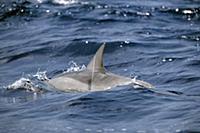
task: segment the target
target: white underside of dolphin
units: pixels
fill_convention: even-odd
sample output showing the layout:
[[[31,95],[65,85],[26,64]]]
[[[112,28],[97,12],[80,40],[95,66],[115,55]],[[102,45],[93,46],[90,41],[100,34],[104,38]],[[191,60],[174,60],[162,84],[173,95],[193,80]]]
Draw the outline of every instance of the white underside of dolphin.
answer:
[[[98,50],[93,58],[88,65],[86,69],[82,71],[76,72],[67,73],[58,75],[47,81],[45,82],[49,85],[54,88],[58,90],[67,92],[72,91],[79,91],[83,92],[90,91],[102,91],[110,89],[115,87],[127,85],[136,85],[145,88],[154,88],[151,84],[141,80],[133,79],[126,77],[114,74],[106,71],[103,64],[103,55],[105,44],[103,44]]]

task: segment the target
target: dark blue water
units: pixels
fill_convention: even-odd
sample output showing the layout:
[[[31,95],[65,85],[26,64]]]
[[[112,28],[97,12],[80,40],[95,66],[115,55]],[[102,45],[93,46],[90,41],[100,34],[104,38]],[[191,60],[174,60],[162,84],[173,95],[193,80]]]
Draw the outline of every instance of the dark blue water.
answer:
[[[1,1],[0,8],[0,133],[42,133],[46,132],[51,133],[85,133],[83,132],[99,133],[103,132],[108,133],[178,133],[200,132],[200,50],[199,46],[200,32],[200,2],[197,0],[170,0],[166,1],[160,0],[87,0],[75,0],[71,1],[63,0],[35,0],[31,1]],[[28,79],[34,76],[38,71],[45,72],[49,78],[63,71],[75,67],[70,65],[70,62],[75,62],[80,67],[87,64],[94,54],[97,49],[102,43],[106,43],[105,58],[105,66],[110,71],[125,76],[132,77],[137,76],[137,78],[150,82],[156,87],[153,91],[138,89],[134,89],[128,86],[114,88],[110,91],[85,93],[62,93],[49,91],[45,93],[34,94],[34,93],[21,90],[11,91],[6,90],[5,87],[13,83],[23,77]]]

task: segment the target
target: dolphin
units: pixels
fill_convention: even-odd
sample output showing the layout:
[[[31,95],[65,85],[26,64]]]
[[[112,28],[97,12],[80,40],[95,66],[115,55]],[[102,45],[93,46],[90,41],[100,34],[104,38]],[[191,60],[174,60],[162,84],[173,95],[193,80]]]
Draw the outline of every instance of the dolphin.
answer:
[[[144,88],[149,88],[149,89],[153,88],[153,85],[144,81],[140,80],[134,78],[134,79],[127,77],[121,76],[107,71],[104,66],[103,61],[103,56],[105,45],[106,44],[102,44],[100,48],[99,48],[94,56],[88,65],[86,69],[78,72],[73,72],[65,73],[57,75],[51,79],[45,81],[46,83],[57,90],[64,91],[64,92],[77,91],[83,92],[92,91],[103,91],[108,90],[115,87],[129,85],[138,86]]]

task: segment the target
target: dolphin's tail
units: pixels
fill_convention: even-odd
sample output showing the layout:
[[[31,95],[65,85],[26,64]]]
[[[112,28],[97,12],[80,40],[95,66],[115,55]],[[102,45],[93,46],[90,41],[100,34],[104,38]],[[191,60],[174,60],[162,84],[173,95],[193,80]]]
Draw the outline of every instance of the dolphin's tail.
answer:
[[[147,82],[141,80],[137,80],[135,77],[133,80],[132,78],[132,83],[135,85],[137,85],[141,87],[150,89],[154,88],[154,86]]]

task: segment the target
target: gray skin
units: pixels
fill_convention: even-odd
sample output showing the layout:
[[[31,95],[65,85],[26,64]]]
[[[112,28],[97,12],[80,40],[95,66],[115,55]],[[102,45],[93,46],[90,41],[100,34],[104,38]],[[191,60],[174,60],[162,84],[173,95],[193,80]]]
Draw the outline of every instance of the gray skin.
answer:
[[[128,78],[130,77],[125,77],[111,73],[106,71],[103,64],[103,53],[105,45],[104,43],[98,50],[93,58],[90,62],[85,70],[78,72],[67,73],[58,75],[47,81],[45,82],[54,88],[58,90],[66,92],[73,91],[79,91],[83,92],[92,91],[102,91],[110,89],[118,86],[131,85],[136,85],[145,88],[153,88],[153,86],[145,81],[134,79]]]

